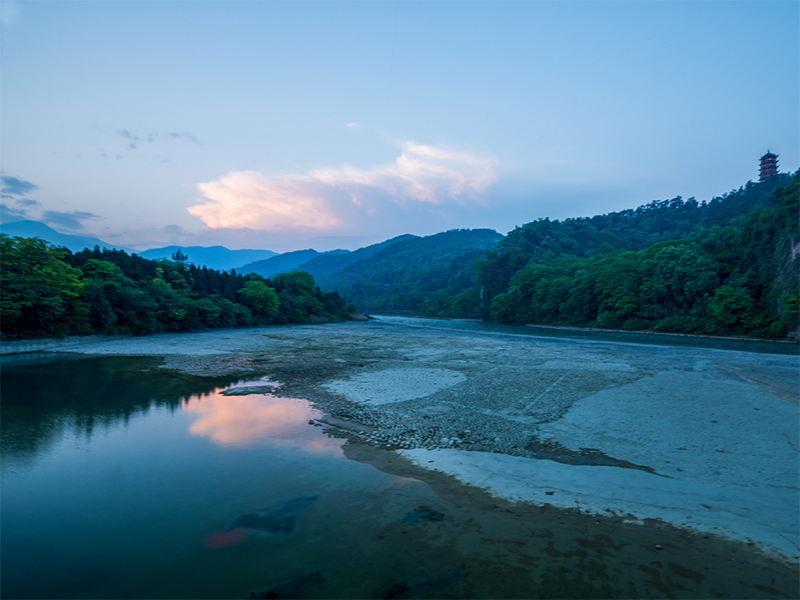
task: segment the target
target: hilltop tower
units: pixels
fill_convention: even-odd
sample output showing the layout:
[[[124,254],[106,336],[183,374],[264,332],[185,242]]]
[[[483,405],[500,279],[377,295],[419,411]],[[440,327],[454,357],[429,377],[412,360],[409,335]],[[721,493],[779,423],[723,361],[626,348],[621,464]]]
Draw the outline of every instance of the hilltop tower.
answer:
[[[760,182],[764,182],[768,178],[778,174],[778,163],[777,161],[778,155],[772,154],[769,150],[760,160]]]

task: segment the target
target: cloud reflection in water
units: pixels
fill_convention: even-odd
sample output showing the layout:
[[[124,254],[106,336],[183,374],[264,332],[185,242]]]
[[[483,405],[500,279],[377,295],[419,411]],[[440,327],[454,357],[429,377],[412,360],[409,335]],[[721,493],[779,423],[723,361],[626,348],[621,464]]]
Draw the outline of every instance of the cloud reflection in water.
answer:
[[[273,443],[278,440],[299,445],[312,452],[339,451],[340,442],[323,436],[319,430],[308,425],[308,421],[319,417],[321,413],[312,407],[305,399],[281,398],[268,394],[258,394],[243,396],[224,396],[217,392],[208,396],[191,398],[184,409],[199,416],[191,425],[190,431],[193,435],[204,436],[223,446],[247,447],[252,445]]]

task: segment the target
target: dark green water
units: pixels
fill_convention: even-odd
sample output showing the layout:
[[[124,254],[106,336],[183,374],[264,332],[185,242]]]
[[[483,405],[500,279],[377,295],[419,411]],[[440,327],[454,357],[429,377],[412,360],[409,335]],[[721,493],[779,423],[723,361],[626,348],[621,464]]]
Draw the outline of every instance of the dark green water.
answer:
[[[684,542],[665,530],[602,524],[591,517],[550,511],[522,517],[511,512],[480,510],[467,503],[441,499],[423,481],[391,475],[343,457],[342,442],[308,422],[320,414],[308,401],[265,394],[222,396],[221,389],[241,382],[229,378],[212,380],[159,371],[152,359],[25,356],[2,364],[1,596],[5,598],[501,598],[702,597],[769,597],[774,585],[785,585],[787,570],[728,551],[727,547],[688,538]],[[653,550],[653,539],[662,541],[663,551]]]

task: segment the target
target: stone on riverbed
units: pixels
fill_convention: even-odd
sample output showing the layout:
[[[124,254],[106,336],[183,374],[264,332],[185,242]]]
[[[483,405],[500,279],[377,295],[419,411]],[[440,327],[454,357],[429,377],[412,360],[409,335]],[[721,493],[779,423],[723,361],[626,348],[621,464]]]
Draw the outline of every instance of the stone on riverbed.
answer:
[[[243,528],[260,530],[273,534],[287,536],[292,534],[296,528],[297,519],[302,511],[312,504],[318,496],[302,496],[286,503],[274,510],[267,512],[246,513],[238,517],[227,527],[225,531],[231,531],[237,528]]]

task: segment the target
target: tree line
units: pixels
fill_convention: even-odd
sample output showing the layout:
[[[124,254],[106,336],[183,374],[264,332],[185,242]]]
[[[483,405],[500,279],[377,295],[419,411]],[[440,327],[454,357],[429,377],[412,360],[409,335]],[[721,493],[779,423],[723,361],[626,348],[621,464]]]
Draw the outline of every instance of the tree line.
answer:
[[[474,265],[479,283],[441,312],[440,316],[485,318],[502,322],[583,326],[707,334],[739,334],[763,337],[782,337],[797,332],[800,315],[798,300],[798,263],[800,252],[798,172],[792,177],[785,174],[759,184],[751,184],[707,205],[678,199],[645,205],[636,210],[562,222],[541,220],[516,229]]]
[[[187,265],[181,261],[149,260],[117,250],[88,249],[77,253],[51,245],[37,238],[18,238],[0,234],[0,332],[7,338],[41,337],[96,334],[143,334],[159,332],[179,332],[212,328],[242,327],[255,325],[342,321],[351,317],[337,292],[322,293],[310,274],[301,271],[282,274],[268,280],[256,274],[244,275]]]
[[[797,331],[798,316],[798,175],[780,174],[760,183],[750,183],[708,202],[680,198],[654,201],[637,208],[589,217],[562,220],[540,219],[516,228],[504,237],[490,230],[459,230],[398,242],[344,269],[319,278],[323,289],[334,289],[374,313],[494,320],[499,322],[581,326],[707,334],[782,337]]]
[[[377,313],[494,320],[502,322],[583,326],[709,334],[736,334],[779,338],[797,332],[800,237],[798,230],[798,176],[780,174],[760,183],[751,183],[706,203],[678,197],[608,214],[562,221],[541,219],[518,227],[504,237],[491,230],[454,230],[426,237],[401,239],[338,269],[323,269],[319,276],[322,293],[309,273],[301,271],[270,277],[222,272],[166,260],[148,260],[116,250],[87,250],[74,254],[37,240],[2,237],[2,295],[0,331],[8,335],[42,336],[93,333],[144,333],[274,323],[299,323],[346,319],[356,305]]]

